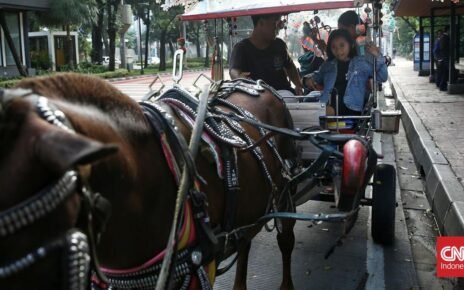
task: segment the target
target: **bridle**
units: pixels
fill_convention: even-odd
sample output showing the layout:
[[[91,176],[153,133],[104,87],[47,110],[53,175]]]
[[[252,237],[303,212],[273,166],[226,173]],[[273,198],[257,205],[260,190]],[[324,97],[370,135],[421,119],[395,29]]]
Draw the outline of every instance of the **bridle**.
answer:
[[[79,219],[85,223],[83,227],[85,234],[77,229],[72,229],[63,235],[17,259],[4,265],[0,265],[0,279],[5,279],[28,268],[37,262],[46,258],[49,254],[62,249],[65,254],[63,258],[66,269],[66,289],[73,290],[83,290],[89,288],[89,270],[92,262],[92,269],[102,282],[107,279],[100,273],[95,248],[96,240],[92,218],[92,214],[102,203],[108,208],[105,201],[98,193],[94,193],[89,187],[85,176],[78,170],[68,170],[63,176],[53,183],[26,200],[5,210],[0,212],[0,239],[11,235],[32,224],[49,214],[65,201],[66,199],[77,191],[81,197],[82,203]],[[76,133],[71,124],[67,119],[64,113],[49,103],[47,98],[33,94],[31,90],[15,89],[0,91],[0,117],[13,99],[20,98],[28,100],[35,106],[37,114],[47,122],[72,134]],[[108,213],[103,209],[103,214]]]
[[[63,236],[51,241],[27,254],[5,265],[0,266],[0,279],[5,279],[24,270],[33,265],[37,262],[46,258],[55,251],[64,250],[66,254],[63,257],[63,264],[66,269],[65,273],[67,278],[67,289],[74,290],[83,290],[88,288],[88,273],[90,269],[90,262],[89,247],[86,235],[76,229],[72,229]]]

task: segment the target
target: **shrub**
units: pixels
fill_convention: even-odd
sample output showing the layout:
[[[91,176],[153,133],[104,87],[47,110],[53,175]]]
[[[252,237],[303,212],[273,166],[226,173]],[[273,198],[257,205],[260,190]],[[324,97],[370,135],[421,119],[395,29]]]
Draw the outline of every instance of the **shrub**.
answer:
[[[106,79],[122,77],[128,76],[129,74],[129,72],[125,69],[119,69],[115,71],[110,71],[102,73],[96,74],[94,75],[101,78]]]
[[[47,70],[51,68],[52,64],[48,54],[48,51],[32,51],[31,54],[31,67],[32,67],[38,70]]]
[[[0,81],[0,88],[11,88],[15,86],[15,85],[21,81],[21,79],[10,79],[12,80]]]

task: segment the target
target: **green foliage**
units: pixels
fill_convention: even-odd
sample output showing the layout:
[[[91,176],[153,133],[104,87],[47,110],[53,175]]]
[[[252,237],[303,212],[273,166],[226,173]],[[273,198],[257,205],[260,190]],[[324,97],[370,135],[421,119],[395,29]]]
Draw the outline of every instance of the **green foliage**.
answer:
[[[103,73],[95,74],[95,76],[105,79],[109,79],[114,78],[124,77],[129,75],[129,72],[125,69],[117,69],[119,70],[112,71],[108,71]]]
[[[130,30],[125,34],[125,38],[129,41],[126,43],[126,47],[129,49],[135,49],[137,45],[137,39],[135,29],[134,30]]]
[[[396,20],[396,28],[394,32],[393,47],[397,49],[397,54],[408,58],[412,58],[413,46],[413,38],[415,34],[414,28],[415,30],[419,29],[418,19],[414,17],[409,17],[405,18],[397,17]]]
[[[104,73],[108,72],[108,68],[102,65],[97,64],[93,64],[89,62],[81,62],[77,67],[71,68],[71,67],[67,65],[63,65],[59,67],[59,71],[62,72],[72,72],[88,74],[97,74]]]
[[[80,25],[86,22],[94,22],[96,18],[97,13],[97,9],[95,0],[50,0],[49,5],[50,9],[46,12],[41,15],[40,19],[41,23],[48,25],[58,26],[73,25]]]
[[[13,87],[21,81],[21,79],[14,79],[12,80],[0,81],[0,88],[11,88]]]
[[[93,74],[104,73],[108,71],[107,67],[103,66],[104,65],[93,64],[89,62],[84,62],[80,63],[77,70],[74,71],[77,72],[82,73]]]
[[[52,65],[51,61],[49,57],[48,51],[31,51],[31,67],[36,69],[39,70],[46,70],[50,69]]]

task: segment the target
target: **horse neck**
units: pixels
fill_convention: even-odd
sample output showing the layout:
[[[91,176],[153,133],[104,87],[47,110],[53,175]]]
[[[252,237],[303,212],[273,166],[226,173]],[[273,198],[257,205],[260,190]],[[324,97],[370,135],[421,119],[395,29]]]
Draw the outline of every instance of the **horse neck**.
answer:
[[[112,206],[112,214],[98,248],[99,257],[104,267],[113,267],[117,268],[132,267],[148,260],[150,256],[164,249],[169,231],[169,227],[175,202],[176,185],[165,160],[160,142],[143,117],[143,113],[139,110],[135,110],[139,114],[129,114],[120,115],[121,111],[108,112],[109,118],[101,118],[97,124],[93,118],[82,118],[83,110],[79,112],[66,111],[77,131],[91,138],[107,143],[118,144],[119,150],[117,154],[103,161],[93,165],[90,181],[93,190],[100,193],[109,200]],[[114,255],[115,250],[119,253],[127,252],[131,255]],[[139,120],[135,125],[133,120]]]

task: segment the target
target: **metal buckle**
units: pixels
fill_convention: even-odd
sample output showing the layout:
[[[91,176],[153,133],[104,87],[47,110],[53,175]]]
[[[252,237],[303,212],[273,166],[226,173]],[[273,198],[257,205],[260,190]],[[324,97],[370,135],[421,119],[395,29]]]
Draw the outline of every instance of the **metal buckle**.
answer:
[[[181,49],[179,49],[175,51],[173,58],[173,67],[172,78],[175,84],[178,84],[182,78],[183,74],[183,61],[184,51]],[[179,58],[179,62],[178,64],[178,60]]]
[[[150,84],[149,86],[148,86],[150,90],[142,99],[144,101],[148,101],[153,98],[155,98],[160,95],[161,91],[164,89],[165,85],[160,76],[157,74],[154,79]],[[152,88],[153,86],[158,80],[161,84],[160,88],[156,89],[158,90],[153,90]]]

